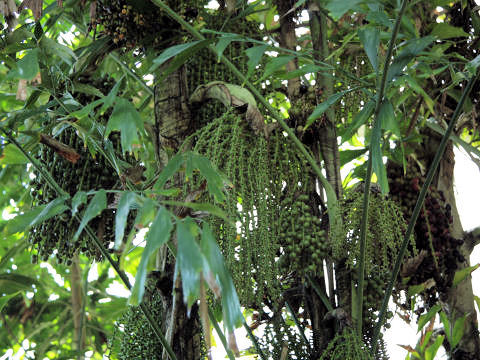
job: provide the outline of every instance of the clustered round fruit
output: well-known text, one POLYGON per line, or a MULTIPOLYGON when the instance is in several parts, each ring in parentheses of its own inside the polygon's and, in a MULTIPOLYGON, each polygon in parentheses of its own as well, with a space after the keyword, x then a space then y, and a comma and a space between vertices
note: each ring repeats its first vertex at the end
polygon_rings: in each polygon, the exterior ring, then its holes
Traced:
MULTIPOLYGON (((131 360, 132 359, 163 359, 162 355, 164 348, 155 332, 145 316, 140 306, 129 306, 123 315, 116 323, 112 336, 109 340, 109 354, 107 355, 109 359, 131 360)), ((164 301, 170 301, 173 283, 171 281, 164 278, 164 274, 158 271, 152 271, 147 276, 142 303, 149 311, 153 319, 158 325, 162 332, 166 334, 165 315, 165 310, 168 305, 164 301)), ((201 325, 198 315, 198 305, 194 304, 191 309, 187 323, 182 324, 187 328, 186 332, 192 335, 188 339, 188 346, 192 346, 192 350, 198 359, 204 359, 207 353, 205 341, 202 336, 198 335, 202 333, 201 325)), ((174 352, 185 352, 185 349, 178 349, 174 346, 179 342, 174 339, 179 334, 173 334, 172 348, 174 352)), ((180 328, 182 334, 185 330, 180 328)), ((182 343, 187 342, 183 338, 182 343)))
POLYGON ((280 227, 282 231, 279 236, 280 245, 284 248, 285 255, 281 259, 280 267, 286 268, 299 274, 310 273, 320 277, 323 273, 323 261, 328 255, 328 245, 326 239, 326 232, 321 227, 321 221, 318 217, 314 216, 311 207, 308 202, 309 198, 307 194, 301 194, 295 199, 288 197, 283 200, 281 205, 285 210, 281 212, 281 223, 280 227))
MULTIPOLYGON (((374 358, 370 354, 368 347, 360 340, 354 330, 346 327, 342 332, 337 334, 333 340, 328 345, 318 360, 342 360, 346 359, 365 360, 370 360, 374 358)), ((382 359, 384 357, 375 357, 378 359, 382 359)))
MULTIPOLYGON (((94 158, 90 153, 81 137, 79 137, 73 127, 65 127, 55 139, 76 152, 81 157, 74 163, 66 159, 49 146, 41 144, 39 152, 35 157, 41 163, 43 168, 49 171, 55 181, 72 197, 79 191, 121 188, 121 181, 117 173, 106 159, 99 154, 94 158)), ((91 259, 102 260, 102 255, 94 243, 83 232, 77 240, 72 241, 79 224, 68 210, 55 216, 32 228, 29 235, 30 241, 36 251, 31 260, 36 263, 39 259, 45 261, 55 252, 58 263, 64 262, 70 266, 72 256, 77 252, 81 251, 91 259)), ((105 209, 100 215, 90 221, 89 225, 101 241, 104 247, 108 249, 114 241, 114 220, 115 214, 113 209, 105 209)), ((35 177, 29 182, 34 206, 44 205, 56 199, 58 195, 43 178, 41 174, 34 170, 35 177)), ((100 79, 91 83, 104 94, 111 88, 111 81, 100 79)), ((113 148, 120 154, 120 135, 117 131, 108 136, 113 148)), ((86 104, 94 100, 94 96, 81 93, 73 93, 76 100, 82 104, 86 104)), ((134 164, 133 156, 122 159, 129 163, 134 164)), ((113 202, 113 194, 108 194, 108 201, 113 202)), ((129 226, 133 220, 133 213, 129 218, 129 226)), ((80 205, 79 211, 84 211, 84 205, 80 205)))
MULTIPOLYGON (((107 35, 111 37, 115 47, 125 48, 128 50, 136 48, 145 48, 152 47, 156 48, 169 46, 173 39, 179 38, 180 32, 180 27, 178 23, 173 20, 151 2, 136 2, 125 0, 98 0, 96 8, 96 24, 103 26, 103 32, 107 35)), ((169 1, 168 4, 178 13, 187 18, 196 16, 198 10, 187 2, 169 1)), ((203 5, 203 2, 197 3, 196 7, 203 5)))
MULTIPOLYGON (((452 283, 458 262, 462 262, 466 260, 458 249, 463 243, 463 239, 456 239, 451 235, 449 227, 453 220, 451 212, 451 207, 445 200, 443 194, 432 185, 429 190, 415 227, 415 243, 418 251, 425 250, 430 256, 425 256, 418 268, 408 279, 407 286, 422 284, 429 280, 434 279, 435 285, 424 291, 423 295, 427 307, 431 307, 446 294, 452 283)), ((405 175, 401 166, 391 163, 387 167, 388 175, 390 180, 391 198, 401 205, 406 221, 408 221, 413 211, 421 187, 425 180, 416 164, 409 162, 405 175)))
MULTIPOLYGON (((116 323, 115 329, 112 337, 110 340, 110 352, 109 357, 113 355, 119 359, 162 359, 163 347, 145 317, 140 307, 134 306, 130 306, 123 315, 116 323)), ((160 293, 155 287, 156 277, 149 274, 145 287, 145 293, 143 300, 152 314, 154 320, 161 326, 163 317, 162 310, 164 306, 160 293)))
MULTIPOLYGON (((102 189, 112 189, 119 186, 120 182, 117 174, 102 157, 92 158, 84 146, 83 142, 76 134, 72 128, 67 128, 60 134, 58 141, 69 146, 82 156, 75 164, 63 158, 44 144, 36 158, 42 163, 44 168, 49 170, 55 181, 67 192, 72 196, 79 191, 85 191, 102 189)), ((72 257, 77 250, 85 253, 92 259, 101 260, 101 255, 94 243, 83 234, 75 241, 71 241, 79 224, 71 215, 69 209, 63 213, 49 219, 31 230, 29 239, 38 251, 38 255, 44 262, 55 250, 58 263, 66 262, 69 266, 72 257)), ((114 232, 113 228, 115 215, 113 209, 105 209, 101 215, 93 219, 89 224, 103 242, 104 247, 109 248, 114 239, 114 232)), ((34 206, 45 204, 57 198, 56 192, 46 183, 41 174, 37 174, 30 184, 34 206)), ((117 133, 112 138, 114 143, 119 142, 117 133)), ((38 258, 34 257, 32 261, 36 262, 38 258)))

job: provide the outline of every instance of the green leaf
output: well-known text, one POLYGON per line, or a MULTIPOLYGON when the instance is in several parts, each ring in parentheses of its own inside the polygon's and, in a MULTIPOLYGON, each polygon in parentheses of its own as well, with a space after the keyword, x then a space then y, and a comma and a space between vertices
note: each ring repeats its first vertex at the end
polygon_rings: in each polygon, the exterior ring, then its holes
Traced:
POLYGON ((386 116, 391 115, 388 109, 389 106, 391 106, 389 100, 382 102, 376 122, 371 135, 370 152, 373 169, 377 177, 377 180, 379 184, 383 194, 388 194, 389 188, 385 165, 383 163, 381 146, 382 140, 382 127, 385 121, 391 121, 385 118, 386 116))
POLYGON ((375 71, 378 71, 378 50, 380 42, 380 32, 378 28, 369 26, 370 27, 363 27, 358 30, 358 35, 372 66, 375 71))
POLYGON ((79 206, 80 206, 87 203, 87 193, 83 191, 78 191, 74 196, 72 199, 72 216, 74 216, 78 211, 79 206))
POLYGON ((117 95, 121 85, 124 77, 122 76, 116 83, 110 91, 107 96, 106 96, 102 99, 103 101, 103 105, 100 111, 103 114, 106 110, 112 106, 117 98, 117 95))
POLYGON ((177 240, 178 244, 176 268, 181 274, 184 302, 189 309, 194 302, 199 297, 200 281, 200 272, 203 270, 205 261, 200 248, 195 239, 198 232, 198 228, 194 221, 188 217, 177 224, 177 240))
POLYGON ((216 201, 223 202, 225 198, 224 190, 224 185, 226 181, 225 177, 220 174, 220 173, 207 158, 201 155, 192 152, 188 152, 186 162, 187 169, 190 167, 199 169, 200 173, 207 181, 207 187, 209 192, 214 196, 216 201))
POLYGON ((460 270, 456 271, 454 276, 453 285, 454 287, 464 280, 474 271, 480 266, 480 263, 473 266, 467 267, 460 270))
POLYGON ((339 20, 344 14, 362 1, 363 0, 352 0, 348 1, 342 0, 332 0, 324 7, 330 12, 332 16, 335 20, 339 20))
POLYGON ((82 107, 78 110, 72 112, 68 115, 77 119, 82 119, 90 115, 94 110, 97 106, 104 103, 104 98, 100 99, 98 99, 82 107))
POLYGON ((420 351, 420 353, 425 353, 425 350, 426 348, 429 344, 430 339, 433 334, 433 332, 432 330, 428 331, 425 334, 421 339, 420 344, 416 344, 418 349, 418 345, 420 345, 419 349, 420 351))
POLYGON ((41 40, 38 43, 40 48, 44 51, 47 56, 55 57, 59 57, 67 64, 71 66, 77 58, 75 54, 70 48, 59 43, 53 40, 46 36, 42 36, 41 40))
POLYGON ((404 68, 422 51, 436 39, 432 36, 428 36, 422 38, 414 39, 408 42, 404 47, 400 53, 395 57, 389 70, 387 78, 387 83, 400 75, 404 73, 404 68))
POLYGON ((442 345, 445 338, 443 335, 440 335, 436 337, 435 342, 426 349, 425 354, 425 360, 434 360, 435 357, 441 345, 442 345))
POLYGON ((205 40, 195 41, 190 43, 177 45, 174 46, 165 50, 160 56, 153 60, 153 64, 149 71, 152 72, 154 71, 161 65, 171 58, 175 57, 171 62, 168 67, 168 68, 162 71, 161 75, 156 81, 157 84, 161 82, 170 74, 179 68, 190 59, 198 52, 210 44, 213 40, 207 39, 205 40))
POLYGON ((0 294, 3 296, 0 296, 0 313, 2 310, 9 301, 11 299, 17 295, 20 291, 16 291, 16 292, 11 293, 7 295, 5 294, 6 295, 0 294))
POLYGON ((451 345, 452 349, 456 348, 456 347, 460 342, 464 334, 465 326, 466 315, 464 315, 456 320, 455 323, 453 330, 452 337, 452 341, 450 345, 451 345))
POLYGON ((37 285, 38 283, 36 279, 24 275, 13 273, 4 273, 0 275, 0 295, 6 294, 10 294, 15 293, 19 291, 25 291, 29 290, 32 291, 32 285, 35 284, 37 285))
POLYGON ((16 68, 13 68, 8 74, 7 79, 19 79, 32 80, 38 73, 40 71, 38 61, 38 48, 31 50, 16 63, 16 68))
POLYGON ((52 217, 62 213, 69 209, 65 204, 66 197, 61 197, 56 199, 47 204, 39 206, 23 214, 17 216, 9 221, 6 226, 4 230, 7 236, 18 232, 23 232, 27 230, 32 226, 39 224, 48 219, 52 217))
POLYGON ((466 68, 469 73, 470 71, 471 76, 475 76, 475 75, 477 72, 477 70, 480 65, 480 55, 476 56, 476 57, 466 64, 466 68))
POLYGON ((460 37, 469 37, 469 34, 465 32, 462 28, 456 27, 453 26, 446 23, 437 23, 433 28, 433 29, 430 35, 433 36, 437 37, 439 39, 446 39, 460 37))
POLYGON ((366 148, 362 148, 364 149, 354 150, 344 150, 339 152, 340 158, 340 166, 343 166, 353 160, 364 154, 365 154, 368 149, 366 148))
POLYGON ((15 242, 8 250, 6 248, 0 260, 0 270, 4 270, 6 267, 10 267, 11 265, 10 259, 14 258, 15 259, 21 254, 25 253, 25 249, 26 249, 30 246, 29 242, 26 237, 22 237, 24 238, 15 242))
POLYGON ((278 74, 278 78, 287 80, 290 79, 303 76, 303 75, 311 73, 315 73, 323 70, 324 71, 328 70, 329 68, 325 66, 321 66, 312 64, 306 64, 293 71, 286 72, 283 74, 278 74))
POLYGON ((477 306, 478 311, 480 311, 480 297, 479 297, 475 295, 474 294, 474 299, 477 306))
POLYGON ((405 75, 404 77, 410 87, 417 93, 421 95, 424 99, 426 105, 429 110, 433 115, 434 113, 434 102, 431 98, 425 91, 416 81, 415 79, 408 75, 405 75))
POLYGON ((176 45, 166 49, 156 58, 153 60, 153 64, 149 71, 151 72, 160 66, 168 60, 176 56, 205 42, 204 40, 199 40, 188 43, 176 45))
POLYGON ((149 198, 141 198, 142 202, 139 203, 139 208, 135 222, 138 226, 143 227, 148 226, 154 219, 156 215, 157 203, 149 198))
POLYGON ((25 156, 16 146, 12 144, 8 144, 3 150, 3 152, 0 157, 0 165, 15 164, 25 164, 29 162, 29 161, 25 156))
POLYGON ((360 126, 366 124, 368 120, 374 112, 375 106, 375 100, 370 100, 363 108, 361 111, 356 114, 351 123, 342 136, 342 144, 347 141, 353 136, 360 126))
POLYGON ((118 204, 116 211, 115 224, 115 240, 114 249, 118 249, 123 241, 125 228, 126 226, 128 216, 130 209, 136 202, 137 195, 133 192, 124 192, 121 197, 118 204))
POLYGON ((247 76, 245 77, 249 78, 252 74, 256 67, 258 65, 266 50, 269 46, 267 45, 258 45, 260 46, 255 46, 248 49, 245 52, 249 59, 247 63, 248 69, 247 76))
POLYGON ((154 186, 154 190, 164 189, 163 188, 168 180, 179 170, 182 165, 184 161, 184 154, 178 153, 168 161, 167 165, 163 168, 154 186))
POLYGON ((147 275, 147 267, 150 257, 155 254, 158 249, 170 239, 170 234, 173 226, 171 220, 171 215, 166 208, 160 206, 160 208, 146 235, 146 245, 142 253, 141 259, 138 267, 135 279, 135 283, 130 296, 129 301, 129 305, 137 306, 141 303, 143 296, 145 283, 147 275))
POLYGON ((451 333, 450 322, 445 312, 441 311, 439 314, 441 322, 442 322, 447 339, 450 344, 452 343, 452 335, 451 333))
POLYGON ((74 233, 73 241, 77 240, 83 230, 90 220, 99 215, 106 208, 107 204, 106 193, 104 189, 99 189, 96 193, 90 202, 83 216, 80 224, 75 234, 74 233))
POLYGON ((114 130, 119 130, 121 134, 121 143, 123 152, 132 152, 135 146, 140 146, 140 142, 138 134, 139 131, 143 131, 143 123, 140 115, 131 102, 122 98, 117 98, 113 112, 108 121, 105 133, 105 139, 114 130))
POLYGON ((272 58, 271 59, 266 65, 264 74, 262 76, 257 82, 258 83, 265 79, 271 75, 276 71, 277 71, 285 66, 288 62, 292 61, 295 57, 296 56, 287 55, 283 56, 280 56, 272 58))
POLYGON ((217 44, 215 44, 215 48, 218 60, 221 57, 225 49, 229 46, 231 42, 242 39, 241 37, 235 34, 226 34, 221 36, 218 40, 217 44))
POLYGON ((393 23, 385 13, 384 11, 370 11, 372 12, 368 12, 367 17, 366 19, 370 22, 379 24, 391 29, 393 28, 393 23))
POLYGON ((346 90, 334 94, 330 96, 327 100, 318 105, 313 111, 311 115, 307 118, 307 121, 305 126, 304 129, 307 129, 316 120, 326 111, 340 99, 345 95, 345 93, 349 92, 351 90, 346 90))
POLYGON ((419 317, 418 322, 417 333, 421 331, 426 324, 433 318, 435 317, 437 313, 441 310, 441 306, 437 304, 432 307, 426 314, 423 314, 419 317))
POLYGON ((385 131, 390 131, 397 136, 401 138, 401 134, 397 119, 396 120, 395 114, 392 103, 388 100, 385 100, 381 107, 380 106, 378 117, 382 119, 382 129, 387 130, 385 131))
MULTIPOLYGON (((448 138, 457 144, 463 147, 467 152, 468 153, 474 154, 479 157, 480 157, 480 150, 463 140, 459 137, 453 134, 448 138)), ((445 134, 445 129, 441 128, 438 124, 431 121, 429 121, 433 119, 428 119, 426 123, 426 126, 440 134, 443 135, 445 134)))
POLYGON ((229 332, 241 325, 243 318, 237 293, 234 286, 232 278, 219 248, 216 242, 208 223, 204 223, 202 230, 201 241, 201 248, 207 262, 210 270, 215 278, 218 279, 221 291, 222 303, 223 319, 229 332))
POLYGON ((408 289, 408 296, 411 297, 415 295, 420 293, 426 289, 426 282, 418 284, 409 286, 408 289))

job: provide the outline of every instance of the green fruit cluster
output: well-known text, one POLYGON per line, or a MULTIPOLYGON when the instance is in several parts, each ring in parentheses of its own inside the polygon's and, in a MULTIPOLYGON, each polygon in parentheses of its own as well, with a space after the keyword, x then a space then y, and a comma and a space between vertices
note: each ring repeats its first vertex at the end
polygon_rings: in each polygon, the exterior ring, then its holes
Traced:
MULTIPOLYGON (((42 162, 45 169, 49 170, 55 181, 67 192, 72 196, 78 191, 88 191, 94 189, 111 189, 118 185, 118 175, 102 157, 93 158, 86 150, 81 139, 76 134, 72 127, 63 130, 57 140, 77 151, 82 156, 75 164, 65 159, 47 146, 43 146, 37 159, 42 162)), ((32 229, 29 236, 30 242, 37 248, 39 258, 46 261, 51 254, 55 252, 58 262, 71 263, 71 258, 75 252, 80 251, 85 253, 92 259, 101 260, 101 254, 93 243, 83 235, 75 241, 71 241, 76 231, 78 224, 68 211, 61 214, 51 218, 32 229)), ((90 224, 92 228, 100 237, 105 247, 109 248, 114 239, 113 223, 114 219, 114 213, 113 209, 107 209, 98 217, 93 219, 90 224)), ((57 195, 42 178, 41 174, 36 174, 30 185, 34 205, 42 205, 55 199, 57 195)))
POLYGON ((370 354, 368 347, 360 340, 354 330, 346 327, 342 332, 337 334, 334 339, 330 342, 318 360, 372 360, 373 358, 370 354))
MULTIPOLYGON (((43 168, 49 171, 55 181, 72 197, 79 191, 120 188, 121 182, 117 173, 106 159, 98 153, 95 158, 91 155, 82 139, 77 134, 73 127, 62 128, 55 139, 76 152, 80 157, 75 163, 66 159, 50 147, 42 144, 36 157, 42 164, 43 168)), ((77 240, 72 241, 79 224, 72 216, 69 210, 32 228, 29 235, 29 240, 36 251, 32 258, 33 263, 41 260, 45 261, 54 253, 58 262, 70 265, 72 256, 77 252, 83 252, 91 259, 102 260, 102 255, 93 242, 83 232, 77 240)), ((109 249, 114 241, 114 220, 115 214, 113 209, 106 209, 97 217, 91 220, 89 225, 97 235, 105 248, 109 249)), ((30 183, 31 195, 34 206, 43 205, 55 199, 58 195, 47 183, 40 173, 33 171, 35 176, 30 183)), ((112 85, 111 81, 103 79, 97 79, 90 83, 103 93, 108 93, 112 85)), ((73 93, 75 99, 83 105, 95 100, 95 96, 83 93, 73 93)), ((113 149, 120 153, 120 133, 114 132, 108 137, 113 149)), ((134 164, 134 158, 128 156, 122 160, 134 164)), ((129 216, 129 227, 133 222, 133 215, 129 216)), ((113 202, 113 194, 109 194, 108 201, 113 202)), ((91 79, 78 79, 79 83, 85 80, 87 84, 91 79)), ((78 210, 83 211, 84 205, 78 210)))
MULTIPOLYGON (((111 359, 129 360, 158 359, 162 359, 163 347, 160 341, 139 306, 130 306, 123 315, 117 322, 113 335, 109 342, 110 353, 107 355, 111 359)), ((165 316, 164 309, 168 306, 164 301, 171 301, 172 284, 167 281, 166 284, 161 272, 153 271, 147 275, 147 280, 145 286, 145 292, 142 301, 164 334, 167 330, 164 322, 165 316)), ((205 359, 206 355, 206 345, 202 337, 197 335, 202 332, 198 317, 198 307, 195 303, 191 310, 187 326, 191 326, 191 334, 195 334, 191 340, 195 351, 196 359, 205 359)), ((184 349, 175 349, 175 339, 172 344, 173 350, 181 353, 184 349)), ((184 343, 185 339, 180 342, 184 343)))
POLYGON ((295 199, 288 197, 282 201, 282 206, 286 210, 282 211, 281 227, 282 231, 279 235, 279 240, 285 251, 285 255, 282 259, 281 264, 291 271, 295 271, 299 274, 303 274, 307 272, 320 276, 323 274, 323 261, 328 255, 329 248, 326 239, 326 232, 321 227, 321 221, 312 211, 311 206, 308 202, 309 198, 307 194, 301 194, 295 199))
MULTIPOLYGON (((372 193, 370 197, 368 223, 366 229, 366 259, 365 264, 366 274, 370 274, 373 270, 388 273, 392 268, 406 229, 406 224, 399 206, 392 200, 381 195, 372 193)), ((334 257, 339 261, 344 261, 352 268, 358 263, 360 248, 360 232, 363 209, 363 189, 359 187, 355 190, 349 191, 340 203, 340 207, 343 220, 343 229, 336 229, 338 233, 331 233, 332 248, 334 257)), ((412 247, 414 246, 412 238, 412 247)))

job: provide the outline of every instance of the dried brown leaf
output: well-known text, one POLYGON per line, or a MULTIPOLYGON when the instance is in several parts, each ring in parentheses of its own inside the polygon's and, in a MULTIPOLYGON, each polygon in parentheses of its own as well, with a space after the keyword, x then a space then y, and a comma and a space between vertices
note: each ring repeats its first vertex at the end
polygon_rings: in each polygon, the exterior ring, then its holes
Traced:
POLYGON ((75 164, 79 160, 80 156, 75 150, 51 137, 50 135, 40 134, 40 142, 46 145, 54 150, 58 154, 64 158, 68 161, 75 164))

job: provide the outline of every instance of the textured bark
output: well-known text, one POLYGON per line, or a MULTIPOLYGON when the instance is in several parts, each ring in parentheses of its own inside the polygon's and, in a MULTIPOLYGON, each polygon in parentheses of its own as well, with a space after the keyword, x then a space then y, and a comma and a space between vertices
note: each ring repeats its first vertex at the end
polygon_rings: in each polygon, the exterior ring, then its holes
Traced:
MULTIPOLYGON (((288 0, 277 0, 275 1, 280 17, 280 29, 279 46, 294 51, 296 50, 297 41, 295 31, 295 26, 294 17, 297 13, 295 11, 291 11, 296 1, 288 0)), ((300 78, 296 77, 288 80, 287 95, 292 102, 299 96, 301 81, 300 83, 300 78)), ((286 68, 288 73, 289 72, 297 69, 297 60, 296 59, 287 63, 286 68)))
MULTIPOLYGON (((480 359, 480 340, 478 331, 477 316, 474 303, 474 297, 470 275, 467 278, 455 287, 449 289, 447 300, 443 307, 445 312, 450 316, 452 322, 468 313, 467 318, 465 322, 464 335, 460 343, 453 352, 451 358, 456 360, 460 360, 480 359)), ((464 237, 464 234, 457 209, 454 192, 454 155, 452 142, 447 148, 440 165, 439 171, 436 178, 436 185, 438 190, 442 191, 447 203, 450 204, 453 218, 453 222, 450 227, 451 235, 456 238, 460 239, 464 237)), ((432 159, 436 150, 440 139, 436 135, 430 134, 426 143, 425 150, 425 156, 426 160, 432 159)), ((470 266, 470 256, 472 249, 468 241, 464 243, 459 250, 466 260, 463 262, 457 261, 457 272, 470 266)))
MULTIPOLYGON (((163 330, 178 360, 200 360, 202 356, 202 329, 198 315, 197 305, 193 306, 189 315, 183 301, 180 279, 173 283, 175 266, 175 259, 169 253, 165 245, 158 254, 157 263, 161 276, 159 290, 163 299, 163 330)), ((184 66, 171 74, 160 84, 155 87, 155 126, 158 155, 161 167, 165 166, 171 156, 175 154, 184 140, 191 130, 190 114, 187 106, 188 92, 184 66)), ((178 178, 174 180, 178 186, 181 180, 178 178)), ((164 351, 162 359, 169 359, 164 351)))
MULTIPOLYGON (((343 193, 340 169, 339 153, 337 141, 335 112, 330 108, 326 112, 322 118, 318 120, 318 125, 315 132, 318 138, 316 143, 319 151, 316 151, 323 160, 327 179, 334 189, 339 200, 343 193)), ((327 20, 325 16, 315 4, 310 4, 309 14, 310 20, 310 26, 315 58, 320 61, 324 61, 328 56, 329 52, 327 40, 327 20)), ((350 307, 350 280, 348 275, 345 271, 343 264, 337 264, 336 270, 337 278, 337 293, 339 300, 339 305, 348 310, 350 307)), ((316 86, 317 104, 325 101, 333 92, 333 85, 331 77, 318 73, 316 86)), ((333 263, 327 263, 329 270, 329 279, 330 293, 333 301, 333 263)))

